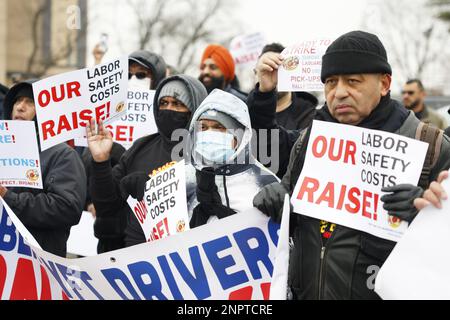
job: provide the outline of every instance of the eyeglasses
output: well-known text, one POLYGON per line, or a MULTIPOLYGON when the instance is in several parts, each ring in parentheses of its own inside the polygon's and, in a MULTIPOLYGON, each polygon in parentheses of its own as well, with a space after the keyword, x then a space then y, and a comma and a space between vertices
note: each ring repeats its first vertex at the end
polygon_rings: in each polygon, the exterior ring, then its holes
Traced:
POLYGON ((128 77, 129 81, 134 75, 138 80, 142 80, 146 78, 147 78, 147 74, 144 72, 140 72, 133 74, 134 73, 129 73, 128 77))
POLYGON ((414 95, 415 93, 415 91, 402 91, 402 95, 414 95))

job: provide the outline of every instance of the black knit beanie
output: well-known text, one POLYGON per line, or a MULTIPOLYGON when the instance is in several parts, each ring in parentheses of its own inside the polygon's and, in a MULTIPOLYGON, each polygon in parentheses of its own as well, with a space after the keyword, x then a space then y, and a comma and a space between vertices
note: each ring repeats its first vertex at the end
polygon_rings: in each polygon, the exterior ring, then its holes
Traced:
POLYGON ((333 75, 375 73, 388 74, 392 75, 392 70, 388 60, 386 51, 382 43, 376 35, 361 31, 352 31, 340 37, 330 45, 322 59, 322 68, 321 79, 324 84, 327 78, 333 75))

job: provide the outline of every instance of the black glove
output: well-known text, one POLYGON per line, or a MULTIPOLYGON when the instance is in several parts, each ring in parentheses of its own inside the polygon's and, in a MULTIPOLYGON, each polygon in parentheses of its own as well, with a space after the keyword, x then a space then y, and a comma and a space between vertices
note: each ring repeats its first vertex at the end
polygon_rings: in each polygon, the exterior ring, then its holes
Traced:
POLYGON ((281 221, 284 202, 285 196, 288 192, 280 183, 276 182, 266 186, 256 195, 253 201, 253 206, 261 211, 266 215, 272 218, 275 222, 280 223, 281 221))
POLYGON ((210 168, 205 168, 201 171, 196 170, 196 177, 197 185, 196 190, 197 198, 198 202, 202 203, 215 204, 222 204, 222 200, 220 194, 218 193, 218 189, 215 183, 215 174, 214 169, 210 168))
POLYGON ((144 172, 135 172, 123 178, 120 183, 120 187, 122 194, 122 198, 126 199, 130 196, 139 201, 142 201, 144 196, 146 184, 149 179, 150 179, 149 175, 144 172))
POLYGON ((414 205, 414 200, 423 196, 424 190, 420 187, 415 186, 407 184, 402 184, 396 186, 383 188, 382 192, 392 193, 391 194, 385 195, 381 198, 381 201, 384 202, 383 208, 387 211, 390 216, 393 216, 398 218, 409 223, 411 223, 417 215, 418 211, 414 205))

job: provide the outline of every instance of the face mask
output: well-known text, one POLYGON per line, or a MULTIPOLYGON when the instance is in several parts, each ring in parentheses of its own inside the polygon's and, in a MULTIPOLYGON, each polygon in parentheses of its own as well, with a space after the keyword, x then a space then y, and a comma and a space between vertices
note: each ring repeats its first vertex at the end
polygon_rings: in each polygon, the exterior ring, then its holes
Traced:
POLYGON ((199 132, 196 136, 195 151, 199 154, 206 160, 209 162, 213 162, 217 164, 224 164, 234 155, 235 151, 232 147, 232 144, 234 140, 234 136, 231 134, 209 130, 207 131, 199 132))
POLYGON ((135 74, 129 79, 128 84, 129 88, 139 89, 143 89, 148 90, 151 88, 151 80, 150 78, 138 79, 135 74))
POLYGON ((188 112, 186 113, 169 110, 160 110, 158 113, 158 119, 156 119, 158 124, 159 132, 168 138, 171 138, 174 131, 178 129, 186 129, 188 125, 192 115, 188 112))

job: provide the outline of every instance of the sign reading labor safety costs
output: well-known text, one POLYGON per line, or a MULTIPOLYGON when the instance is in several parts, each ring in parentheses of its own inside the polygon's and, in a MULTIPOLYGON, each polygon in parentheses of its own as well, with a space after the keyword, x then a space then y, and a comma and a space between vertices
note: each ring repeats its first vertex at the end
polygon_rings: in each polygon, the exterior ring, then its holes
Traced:
POLYGON ((48 78, 33 84, 34 93, 41 146, 42 151, 60 143, 76 138, 83 137, 88 123, 92 119, 106 121, 123 115, 126 111, 126 105, 128 81, 128 60, 126 56, 114 61, 94 67, 66 73, 48 78))
POLYGON ((278 91, 283 92, 314 91, 323 91, 324 86, 321 80, 322 58, 328 47, 333 41, 329 39, 318 39, 320 40, 303 41, 296 45, 286 48, 282 53, 284 60, 278 71, 278 91))
POLYGON ((187 205, 185 161, 180 161, 182 162, 167 164, 161 171, 154 174, 147 183, 143 201, 139 202, 131 197, 128 200, 129 205, 132 209, 144 232, 145 237, 150 241, 159 240, 169 236, 181 233, 189 229, 189 219, 187 205))
MULTIPOLYGON (((127 109, 127 113, 118 120, 105 122, 105 127, 112 135, 114 142, 120 144, 127 150, 132 146, 135 141, 143 137, 157 133, 158 131, 154 117, 153 102, 155 91, 136 89, 128 90, 127 109)), ((78 146, 87 147, 87 140, 86 137, 75 139, 75 144, 78 146)))
POLYGON ((0 198, 0 299, 5 300, 56 300, 60 299, 83 300, 267 300, 269 295, 280 226, 253 208, 245 212, 183 233, 176 237, 169 237, 156 242, 142 244, 121 250, 82 259, 67 259, 56 256, 44 251, 19 231, 25 228, 0 198))
POLYGON ((42 176, 40 166, 40 159, 34 121, 0 121, 0 185, 7 187, 20 187, 42 189, 42 176))
POLYGON ((291 199, 296 213, 327 221, 369 233, 378 237, 393 241, 398 241, 407 229, 407 223, 388 215, 381 202, 382 188, 402 184, 418 184, 428 147, 426 143, 390 133, 345 125, 319 121, 314 121, 306 155, 305 163, 291 199))

